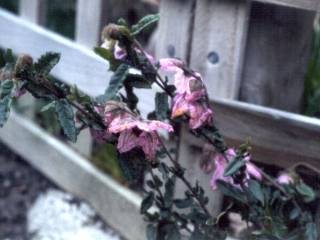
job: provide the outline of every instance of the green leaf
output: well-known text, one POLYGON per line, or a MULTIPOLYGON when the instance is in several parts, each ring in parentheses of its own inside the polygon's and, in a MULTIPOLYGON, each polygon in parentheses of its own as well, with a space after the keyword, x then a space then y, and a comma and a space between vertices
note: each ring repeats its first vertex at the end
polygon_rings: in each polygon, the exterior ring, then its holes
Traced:
POLYGON ((264 204, 264 195, 261 185, 257 181, 253 180, 250 179, 248 185, 248 189, 250 192, 255 198, 257 200, 261 202, 261 204, 264 204))
POLYGON ((138 34, 145 29, 158 21, 159 21, 160 17, 159 14, 151 14, 142 18, 137 24, 133 25, 131 31, 133 36, 138 34))
POLYGON ((62 128, 64 133, 68 138, 71 142, 76 142, 77 136, 77 130, 75 125, 74 114, 72 107, 65 99, 54 102, 56 103, 55 104, 55 108, 58 118, 60 124, 62 128))
POLYGON ((157 228, 155 225, 151 224, 149 224, 146 229, 146 234, 147 240, 156 240, 158 239, 158 235, 157 228))
POLYGON ((4 55, 4 59, 6 63, 14 63, 14 58, 13 54, 12 49, 7 49, 4 55))
POLYGON ((151 87, 150 81, 142 75, 136 74, 128 74, 126 82, 129 86, 140 89, 150 89, 151 87))
POLYGON ((220 189, 223 194, 227 196, 237 200, 243 203, 246 203, 246 199, 243 192, 241 191, 237 188, 223 181, 217 181, 217 185, 219 189, 220 189))
POLYGON ((109 62, 109 70, 114 71, 115 71, 120 64, 120 63, 121 62, 114 58, 114 54, 109 50, 105 48, 99 47, 95 47, 94 50, 95 53, 101 57, 109 62))
POLYGON ((13 81, 9 80, 4 80, 6 81, 0 82, 0 127, 4 127, 3 126, 6 122, 8 119, 10 112, 11 105, 12 103, 14 87, 13 81))
POLYGON ((155 97, 155 101, 156 115, 158 120, 164 120, 168 118, 169 105, 168 102, 168 96, 166 93, 162 92, 163 93, 157 92, 155 97))
POLYGON ((154 200, 154 196, 153 192, 150 192, 143 200, 141 204, 140 211, 141 214, 143 214, 147 212, 149 208, 153 205, 154 200))
POLYGON ((228 165, 225 170, 224 175, 225 177, 230 176, 237 172, 239 169, 245 165, 245 161, 242 159, 237 158, 239 157, 235 157, 228 165))
POLYGON ((166 233, 167 237, 166 235, 166 240, 179 240, 181 239, 181 235, 178 227, 176 224, 172 224, 166 227, 166 229, 167 235, 166 233))
POLYGON ((48 52, 47 53, 41 56, 35 64, 34 66, 37 73, 47 76, 55 65, 59 62, 60 58, 60 53, 48 52))
POLYGON ((188 198, 184 199, 175 199, 174 202, 175 206, 180 209, 182 209, 190 207, 193 203, 193 202, 192 198, 188 198))
POLYGON ((312 222, 311 222, 307 224, 306 227, 305 236, 306 234, 306 240, 317 240, 318 238, 318 232, 316 224, 312 222))
POLYGON ((56 105, 55 101, 53 101, 47 104, 41 108, 40 112, 45 112, 52 108, 55 108, 55 103, 56 105))
POLYGON ((175 184, 174 177, 170 178, 169 178, 165 184, 165 190, 164 197, 165 205, 168 209, 169 208, 172 206, 174 193, 174 186, 175 184))
POLYGON ((129 68, 129 66, 125 64, 121 64, 117 69, 113 76, 112 76, 108 87, 103 95, 98 97, 98 101, 103 102, 109 101, 110 100, 114 98, 122 86, 127 76, 129 68))
POLYGON ((301 194, 305 202, 307 202, 307 203, 312 201, 315 200, 316 196, 316 195, 313 189, 304 183, 302 182, 296 186, 296 189, 299 194, 301 194))

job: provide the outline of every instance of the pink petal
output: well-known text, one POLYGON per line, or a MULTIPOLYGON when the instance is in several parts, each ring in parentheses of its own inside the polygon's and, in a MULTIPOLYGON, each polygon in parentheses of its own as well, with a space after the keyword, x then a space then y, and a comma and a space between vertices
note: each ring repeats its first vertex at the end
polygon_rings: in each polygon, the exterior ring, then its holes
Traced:
POLYGON ((117 44, 116 44, 114 48, 114 55, 115 59, 122 60, 126 58, 127 54, 127 52, 117 44))
POLYGON ((159 146, 159 140, 158 136, 156 132, 152 132, 148 133, 146 132, 142 132, 139 137, 139 143, 142 148, 142 149, 145 154, 146 158, 150 160, 154 160, 155 158, 156 152, 159 146))
POLYGON ((117 148, 121 154, 122 153, 127 152, 138 146, 140 146, 139 143, 139 139, 131 130, 127 130, 122 132, 121 132, 119 137, 118 140, 117 148))
POLYGON ((276 181, 280 184, 284 185, 288 185, 294 183, 294 179, 287 173, 282 173, 277 179, 276 181))
POLYGON ((171 72, 175 72, 182 71, 181 67, 182 68, 184 64, 183 61, 180 60, 175 58, 164 58, 159 60, 160 68, 160 70, 171 72))
POLYGON ((246 165, 246 170, 250 176, 251 176, 258 180, 262 180, 262 176, 260 170, 253 164, 249 162, 247 162, 246 165))

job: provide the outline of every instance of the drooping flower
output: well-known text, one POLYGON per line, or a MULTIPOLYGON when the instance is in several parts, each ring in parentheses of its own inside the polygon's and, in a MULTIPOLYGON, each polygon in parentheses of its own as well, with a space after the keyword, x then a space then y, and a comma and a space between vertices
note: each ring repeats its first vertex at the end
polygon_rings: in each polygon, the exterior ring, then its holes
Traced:
POLYGON ((234 149, 233 148, 229 148, 225 153, 225 155, 221 154, 217 154, 214 156, 215 168, 210 184, 212 189, 216 191, 217 185, 217 181, 220 180, 231 184, 236 187, 241 188, 241 185, 244 184, 252 177, 258 180, 261 180, 262 178, 261 172, 259 170, 255 165, 250 162, 250 158, 251 159, 249 155, 244 158, 245 163, 244 176, 241 183, 240 184, 235 182, 234 178, 231 176, 224 176, 225 172, 226 169, 229 163, 236 157, 236 153, 234 149))
POLYGON ((117 147, 120 153, 127 152, 135 148, 141 148, 143 151, 147 159, 151 160, 155 159, 156 151, 158 150, 160 142, 157 130, 165 130, 169 132, 174 131, 171 125, 159 121, 151 120, 153 121, 139 119, 137 117, 125 114, 121 114, 121 115, 115 118, 110 124, 108 130, 111 133, 115 134, 119 134, 118 144, 117 147))
POLYGON ((213 118, 213 112, 209 107, 207 93, 205 86, 203 82, 200 74, 196 72, 186 71, 184 68, 184 64, 181 60, 172 58, 159 59, 160 70, 167 72, 171 72, 175 73, 174 78, 174 84, 176 88, 176 94, 172 102, 172 108, 171 117, 172 119, 180 117, 185 115, 189 117, 189 124, 190 128, 195 129, 199 128, 206 125, 211 125, 213 118))
POLYGON ((276 178, 277 183, 284 185, 288 185, 294 183, 294 180, 290 174, 284 172, 280 174, 277 179, 276 178))

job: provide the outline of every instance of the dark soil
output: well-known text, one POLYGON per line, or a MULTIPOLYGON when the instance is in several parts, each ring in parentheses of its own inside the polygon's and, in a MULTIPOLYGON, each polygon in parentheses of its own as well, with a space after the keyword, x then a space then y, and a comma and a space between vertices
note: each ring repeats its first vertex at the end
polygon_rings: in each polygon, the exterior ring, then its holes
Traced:
POLYGON ((33 168, 21 158, 8 149, 5 145, 0 142, 0 239, 27 240, 31 238, 27 232, 27 211, 36 199, 39 194, 45 191, 49 188, 56 188, 56 186, 48 180, 46 178, 33 168))

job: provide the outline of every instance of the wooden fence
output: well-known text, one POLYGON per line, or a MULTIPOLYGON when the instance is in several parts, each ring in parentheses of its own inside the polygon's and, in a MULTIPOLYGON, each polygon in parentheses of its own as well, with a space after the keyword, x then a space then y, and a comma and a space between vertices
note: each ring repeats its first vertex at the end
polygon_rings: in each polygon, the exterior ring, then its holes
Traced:
MULTIPOLYGON (((304 76, 308 60, 312 37, 312 30, 314 18, 319 8, 319 0, 259 0, 255 1, 243 0, 161 0, 160 9, 161 18, 156 35, 155 50, 157 57, 165 57, 172 54, 185 60, 192 68, 201 72, 207 84, 217 125, 230 144, 239 144, 249 137, 253 146, 253 160, 284 167, 289 166, 301 160, 320 167, 320 120, 290 112, 299 112, 302 100, 304 76)), ((90 48, 97 43, 103 16, 110 9, 105 9, 103 0, 77 1, 76 38, 75 42, 62 37, 39 26, 43 23, 45 0, 20 0, 20 17, 0 9, 0 46, 13 49, 17 53, 27 52, 36 57, 47 51, 62 52, 62 60, 52 74, 69 84, 77 84, 82 91, 94 96, 103 92, 110 78, 105 61, 94 55, 90 48)), ((200 147, 202 143, 189 135, 187 131, 183 131, 180 152, 180 160, 188 170, 189 177, 199 179, 203 185, 208 185, 209 178, 197 169, 197 152, 190 152, 190 146, 200 147)), ((140 95, 142 100, 140 107, 143 112, 148 112, 154 104, 149 92, 142 91, 140 95)), ((220 202, 220 194, 215 194, 211 202, 212 209, 218 209, 220 202)), ((177 193, 182 192, 182 187, 177 185, 177 193)), ((0 135, 3 139, 8 135, 0 135)))

